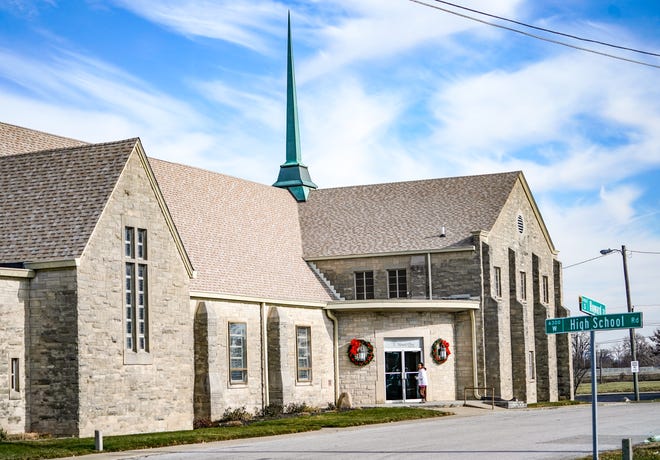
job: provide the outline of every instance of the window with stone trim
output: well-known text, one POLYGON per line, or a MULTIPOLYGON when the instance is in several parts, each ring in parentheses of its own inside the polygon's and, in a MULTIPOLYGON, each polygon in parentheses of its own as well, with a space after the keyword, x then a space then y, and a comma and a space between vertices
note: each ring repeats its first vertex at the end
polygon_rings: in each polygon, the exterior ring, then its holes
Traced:
POLYGON ((299 382, 312 382, 312 370, 311 337, 311 327, 307 326, 296 326, 296 336, 297 380, 299 382))
POLYGON ((529 361, 528 365, 529 367, 528 371, 529 373, 529 377, 532 381, 533 380, 537 379, 536 378, 535 354, 534 351, 529 351, 529 361))
POLYGON ((19 358, 10 358, 10 391, 15 392, 20 392, 20 362, 19 358))
POLYGON ((363 271, 361 272, 355 272, 355 300, 361 300, 374 299, 374 275, 373 271, 363 271))
POLYGON ((527 300, 527 281, 526 272, 522 271, 520 271, 520 300, 524 300, 523 301, 527 300))
POLYGON ((247 383, 248 376, 247 361, 247 327, 246 323, 229 323, 229 375, 231 384, 243 384, 247 383))
POLYGON ((542 276, 542 298, 544 303, 548 303, 549 301, 549 281, 548 276, 543 275, 545 276, 542 276))
POLYGON ((407 274, 405 269, 394 269, 392 270, 388 270, 388 290, 389 298, 408 298, 407 287, 407 274))
POLYGON ((502 285, 501 268, 499 267, 494 267, 494 289, 495 297, 500 298, 502 297, 502 285))
POLYGON ((148 272, 147 241, 147 230, 130 226, 125 226, 124 231, 125 284, 125 346, 127 350, 135 352, 149 352, 148 315, 148 272))

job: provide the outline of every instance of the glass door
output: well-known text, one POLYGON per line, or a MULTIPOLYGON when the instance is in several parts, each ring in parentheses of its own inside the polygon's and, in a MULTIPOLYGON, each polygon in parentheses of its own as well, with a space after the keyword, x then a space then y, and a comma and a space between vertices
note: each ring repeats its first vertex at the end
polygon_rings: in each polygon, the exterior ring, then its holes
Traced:
POLYGON ((385 339, 385 371, 386 401, 400 401, 415 400, 420 398, 417 386, 417 366, 421 359, 422 355, 421 346, 421 339, 385 339))

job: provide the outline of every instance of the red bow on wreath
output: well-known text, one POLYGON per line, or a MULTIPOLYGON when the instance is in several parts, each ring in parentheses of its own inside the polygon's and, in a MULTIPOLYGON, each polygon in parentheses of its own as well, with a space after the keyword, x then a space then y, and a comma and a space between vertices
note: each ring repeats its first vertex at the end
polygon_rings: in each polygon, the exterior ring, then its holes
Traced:
POLYGON ((354 355, 356 355, 357 354, 362 342, 360 340, 356 339, 352 339, 350 345, 350 353, 354 355))

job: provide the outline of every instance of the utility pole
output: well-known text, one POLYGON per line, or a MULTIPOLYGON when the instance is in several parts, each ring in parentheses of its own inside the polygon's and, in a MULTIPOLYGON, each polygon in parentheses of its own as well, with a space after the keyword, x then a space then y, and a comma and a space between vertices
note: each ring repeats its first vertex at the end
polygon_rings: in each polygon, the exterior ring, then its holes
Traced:
MULTIPOLYGON (((627 312, 633 312, 633 307, 631 301, 628 272, 627 264, 626 249, 625 245, 622 245, 621 252, 623 260, 623 265, 625 285, 627 308, 627 312)), ((635 333, 633 328, 629 329, 631 354, 632 361, 637 361, 636 344, 635 333)), ((633 372, 633 386, 636 401, 640 401, 638 378, 638 372, 633 372)))

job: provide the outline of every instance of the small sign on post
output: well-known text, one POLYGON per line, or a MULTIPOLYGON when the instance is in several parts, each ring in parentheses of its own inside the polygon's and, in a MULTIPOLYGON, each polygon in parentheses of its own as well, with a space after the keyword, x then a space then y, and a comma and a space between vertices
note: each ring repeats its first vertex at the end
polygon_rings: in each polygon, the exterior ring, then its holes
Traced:
POLYGON ((639 371, 639 361, 631 361, 631 372, 634 373, 638 373, 639 371))
POLYGON ((603 304, 585 296, 579 296, 579 305, 580 311, 589 315, 595 315, 593 316, 604 315, 606 312, 606 306, 603 304))

